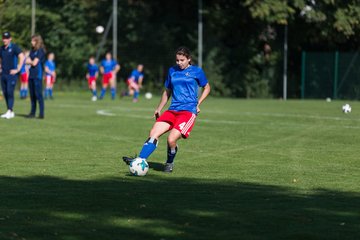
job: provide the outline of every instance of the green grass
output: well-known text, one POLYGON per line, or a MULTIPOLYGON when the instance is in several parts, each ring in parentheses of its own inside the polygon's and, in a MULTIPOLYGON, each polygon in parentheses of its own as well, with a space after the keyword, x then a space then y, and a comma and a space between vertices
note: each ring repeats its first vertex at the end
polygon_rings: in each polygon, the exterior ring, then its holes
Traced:
MULTIPOLYGON (((127 167, 119 160, 122 155, 131 155, 139 151, 153 123, 152 114, 159 99, 144 100, 134 105, 130 99, 91 102, 88 93, 57 93, 55 101, 46 101, 46 120, 26 119, 20 116, 29 112, 29 102, 17 100, 15 104, 17 117, 11 120, 0 120, 0 239, 110 240, 117 239, 284 239, 360 239, 360 102, 350 102, 354 112, 346 115, 341 112, 342 101, 297 101, 209 99, 203 104, 202 109, 190 138, 179 142, 180 149, 176 161, 175 171, 169 175, 160 171, 166 155, 166 137, 161 138, 157 151, 148 159, 152 168, 144 178, 129 176, 127 167)), ((0 101, 0 109, 4 110, 5 101, 0 101)))

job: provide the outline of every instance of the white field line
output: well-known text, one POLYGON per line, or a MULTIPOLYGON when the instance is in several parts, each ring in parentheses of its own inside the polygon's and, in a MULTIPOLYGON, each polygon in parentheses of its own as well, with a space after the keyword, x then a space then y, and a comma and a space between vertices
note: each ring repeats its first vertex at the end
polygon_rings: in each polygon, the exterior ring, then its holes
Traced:
MULTIPOLYGON (((285 117, 310 118, 314 119, 333 120, 338 121, 347 120, 351 120, 360 121, 360 119, 350 119, 335 117, 327 117, 303 115, 290 114, 286 114, 258 113, 253 113, 247 112, 243 114, 250 115, 264 116, 285 117)), ((260 123, 245 121, 240 121, 222 120, 218 120, 204 119, 200 118, 195 121, 200 122, 219 124, 238 125, 256 125, 260 123)), ((123 117, 127 117, 141 119, 150 119, 153 117, 149 116, 145 116, 131 113, 127 110, 127 112, 126 113, 122 112, 121 115, 123 117)), ((116 114, 114 113, 110 110, 98 110, 95 112, 99 115, 114 117, 115 116, 120 116, 120 114, 116 114)), ((354 129, 360 129, 360 126, 347 126, 343 125, 345 126, 335 126, 338 127, 354 129)), ((139 111, 143 111, 146 109, 143 109, 139 111)), ((286 124, 284 125, 288 125, 290 124, 286 124)), ((299 124, 302 125, 304 124, 299 124)))

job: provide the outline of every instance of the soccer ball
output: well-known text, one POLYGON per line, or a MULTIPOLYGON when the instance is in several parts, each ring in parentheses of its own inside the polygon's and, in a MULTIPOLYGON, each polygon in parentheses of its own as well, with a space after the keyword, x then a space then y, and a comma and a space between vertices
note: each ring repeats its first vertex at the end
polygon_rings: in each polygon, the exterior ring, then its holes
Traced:
POLYGON ((129 165, 129 169, 131 174, 135 176, 145 176, 147 173, 149 169, 149 166, 146 160, 142 158, 136 157, 129 165))
POLYGON ((96 27, 96 32, 100 34, 103 33, 104 29, 104 27, 100 25, 96 27))
POLYGON ((348 104, 346 104, 342 106, 342 111, 345 113, 350 113, 351 111, 352 110, 350 105, 348 104))
POLYGON ((145 98, 149 100, 150 99, 152 98, 152 93, 148 92, 146 93, 145 94, 145 98))

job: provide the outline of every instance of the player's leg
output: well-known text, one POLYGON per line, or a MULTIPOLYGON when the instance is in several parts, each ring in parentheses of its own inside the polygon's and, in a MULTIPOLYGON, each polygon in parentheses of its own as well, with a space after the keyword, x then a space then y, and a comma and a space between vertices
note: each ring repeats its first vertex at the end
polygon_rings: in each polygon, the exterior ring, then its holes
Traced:
MULTIPOLYGON (((145 142, 140 152, 139 157, 147 159, 155 150, 158 144, 159 137, 168 131, 171 127, 170 123, 164 122, 156 122, 153 126, 151 130, 148 138, 145 142)), ((130 163, 133 159, 134 158, 128 157, 123 157, 123 159, 126 164, 130 164, 130 163)))
POLYGON ((44 99, 47 99, 49 94, 49 88, 50 76, 46 76, 45 79, 45 86, 44 95, 44 99))
MULTIPOLYGON (((5 99, 6 105, 8 108, 8 100, 7 85, 7 79, 5 75, 4 73, 1 79, 1 84, 3 95, 5 99)), ((2 115, 0 116, 3 117, 6 115, 4 114, 2 115)))
POLYGON ((133 82, 132 85, 133 90, 134 88, 133 98, 133 102, 137 102, 138 101, 139 91, 139 85, 137 83, 133 82))
POLYGON ((167 160, 165 164, 164 172, 172 172, 173 170, 174 164, 174 160, 178 149, 177 145, 177 141, 181 138, 182 138, 182 135, 180 131, 176 129, 172 129, 170 132, 170 133, 167 140, 167 160))
MULTIPOLYGON (((44 100, 42 92, 42 83, 41 79, 35 79, 34 82, 35 90, 35 94, 36 98, 39 103, 39 118, 42 119, 44 118, 44 100)), ((35 104, 36 106, 36 102, 35 100, 35 104)))
POLYGON ((27 118, 33 118, 35 117, 36 107, 36 101, 35 86, 35 82, 34 84, 35 79, 29 79, 29 91, 30 95, 31 109, 29 115, 28 114, 27 118))
POLYGON ((111 96, 112 100, 114 100, 116 95, 116 80, 114 76, 111 76, 110 83, 111 96))
POLYGON ((105 97, 106 90, 108 86, 109 82, 109 74, 107 73, 103 75, 103 79, 102 88, 99 99, 103 99, 104 95, 105 97))
POLYGON ((97 99, 97 94, 96 85, 96 81, 93 79, 91 82, 90 87, 92 91, 93 96, 92 99, 94 101, 98 100, 97 99))
POLYGON ((54 81, 54 77, 51 76, 50 78, 49 89, 49 95, 50 99, 53 99, 53 89, 54 81))

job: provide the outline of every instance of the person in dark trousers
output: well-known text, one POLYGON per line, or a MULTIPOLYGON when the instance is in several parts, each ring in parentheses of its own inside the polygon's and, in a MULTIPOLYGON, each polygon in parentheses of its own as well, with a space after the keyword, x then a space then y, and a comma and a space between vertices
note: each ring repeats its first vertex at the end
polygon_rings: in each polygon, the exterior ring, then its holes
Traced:
POLYGON ((13 110, 14 104, 14 92, 18 76, 17 75, 21 70, 24 60, 25 56, 20 48, 16 44, 12 43, 12 40, 10 32, 4 32, 2 35, 3 46, 0 49, 0 54, 2 71, 1 84, 2 89, 5 100, 6 101, 7 109, 6 113, 2 114, 0 118, 9 119, 14 118, 15 114, 13 110))
POLYGON ((42 81, 43 77, 43 64, 45 61, 45 49, 41 35, 34 35, 31 39, 32 48, 30 52, 29 57, 25 62, 30 65, 29 76, 29 87, 31 103, 31 110, 27 118, 34 118, 36 113, 37 101, 39 105, 39 119, 44 119, 44 106, 43 89, 43 85, 42 81))

